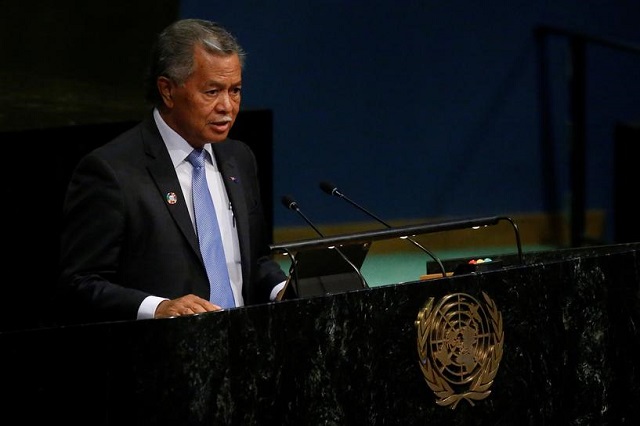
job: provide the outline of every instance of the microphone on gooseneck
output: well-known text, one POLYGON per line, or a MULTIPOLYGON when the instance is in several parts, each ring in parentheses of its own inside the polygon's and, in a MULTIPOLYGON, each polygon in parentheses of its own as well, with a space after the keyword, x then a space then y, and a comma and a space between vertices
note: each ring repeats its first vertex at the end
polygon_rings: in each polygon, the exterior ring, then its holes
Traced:
MULTIPOLYGON (((331 183, 323 180, 319 185, 322 191, 330 195, 336 196, 346 201, 383 225, 388 228, 392 226, 371 212, 349 198, 339 191, 336 186, 331 183)), ((432 258, 438 265, 442 273, 443 277, 446 277, 445 269, 440 259, 430 251, 419 243, 410 237, 405 238, 432 258)))
POLYGON ((290 196, 283 196, 281 200, 283 205, 288 209, 296 211, 300 215, 316 232, 320 237, 325 237, 319 230, 308 218, 300 209, 297 202, 290 196))
MULTIPOLYGON (((283 196, 281 200, 282 204, 288 209, 293 210, 301 216, 315 231, 320 237, 325 237, 320 231, 300 209, 297 202, 290 196, 283 196)), ((332 247, 354 270, 357 274, 361 281, 364 288, 369 288, 369 286, 361 272, 345 254, 337 247, 332 247)))

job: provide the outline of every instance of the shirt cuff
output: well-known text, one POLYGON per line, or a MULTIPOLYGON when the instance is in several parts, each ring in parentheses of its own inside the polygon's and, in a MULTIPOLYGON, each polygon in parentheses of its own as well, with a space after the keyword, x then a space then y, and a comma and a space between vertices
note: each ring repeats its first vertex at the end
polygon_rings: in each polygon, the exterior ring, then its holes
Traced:
POLYGON ((270 299, 271 301, 275 301, 279 292, 283 289, 286 283, 286 281, 282 281, 282 282, 275 286, 272 290, 270 294, 270 299))
POLYGON ((137 314, 137 319, 153 319, 158 305, 163 301, 168 299, 155 296, 149 296, 144 299, 139 308, 137 314))

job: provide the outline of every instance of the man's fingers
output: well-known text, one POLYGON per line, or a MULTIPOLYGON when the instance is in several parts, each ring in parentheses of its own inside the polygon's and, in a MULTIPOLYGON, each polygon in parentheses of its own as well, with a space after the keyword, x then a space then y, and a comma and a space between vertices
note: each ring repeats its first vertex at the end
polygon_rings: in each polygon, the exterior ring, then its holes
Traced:
POLYGON ((205 312, 221 310, 221 307, 210 302, 195 295, 191 294, 172 300, 168 300, 161 302, 156 311, 156 317, 159 318, 181 316, 191 315, 205 312))

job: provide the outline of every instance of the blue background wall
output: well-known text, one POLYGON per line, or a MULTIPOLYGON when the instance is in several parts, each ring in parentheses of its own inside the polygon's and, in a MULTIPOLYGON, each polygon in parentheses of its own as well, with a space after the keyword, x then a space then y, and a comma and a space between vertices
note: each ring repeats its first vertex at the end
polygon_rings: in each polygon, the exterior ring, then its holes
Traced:
MULTIPOLYGON (((546 209, 545 194, 553 193, 559 210, 567 212, 570 203, 567 77, 569 73, 567 41, 562 37, 549 37, 549 45, 554 147, 553 157, 540 149, 537 59, 533 29, 540 24, 630 43, 640 43, 640 2, 636 1, 430 1, 294 1, 259 2, 243 0, 230 2, 182 0, 180 15, 216 20, 234 32, 249 54, 243 85, 243 108, 274 110, 274 223, 276 227, 302 225, 301 219, 280 204, 281 195, 292 195, 311 219, 320 224, 369 220, 355 209, 320 192, 317 182, 328 179, 353 199, 386 220, 542 212, 546 209), (556 188, 546 188, 543 183, 544 173, 557 173, 556 188)), ((604 209, 610 219, 612 206, 614 124, 640 121, 640 55, 622 52, 595 44, 587 48, 587 169, 586 200, 588 209, 604 209)))

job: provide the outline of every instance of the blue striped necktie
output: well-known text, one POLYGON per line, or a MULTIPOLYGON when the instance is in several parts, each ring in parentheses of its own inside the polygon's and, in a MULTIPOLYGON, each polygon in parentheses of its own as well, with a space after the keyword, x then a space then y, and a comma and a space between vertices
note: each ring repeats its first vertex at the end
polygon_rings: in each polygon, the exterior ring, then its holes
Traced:
POLYGON ((196 226, 196 231, 198 238, 201 252, 205 265, 210 285, 210 302, 225 308, 234 307, 235 305, 230 283, 221 235, 215 210, 207 182, 205 168, 205 160, 208 153, 205 149, 194 149, 186 159, 193 165, 192 188, 192 195, 196 226))

